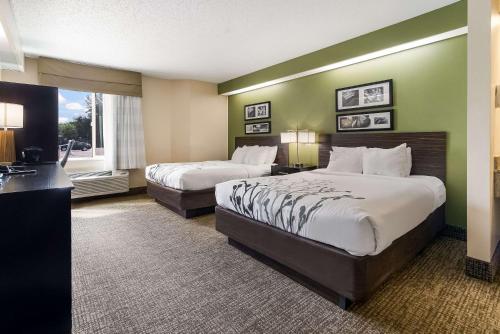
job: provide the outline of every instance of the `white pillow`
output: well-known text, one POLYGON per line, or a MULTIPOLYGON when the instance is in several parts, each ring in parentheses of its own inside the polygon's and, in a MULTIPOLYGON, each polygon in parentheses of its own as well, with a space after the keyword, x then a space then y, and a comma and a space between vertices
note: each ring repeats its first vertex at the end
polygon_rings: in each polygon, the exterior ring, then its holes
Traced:
POLYGON ((238 147, 234 152, 231 161, 235 163, 248 164, 254 165, 267 164, 271 164, 275 161, 278 147, 276 146, 260 146, 256 145, 252 146, 246 146, 238 147))
POLYGON ((249 146, 244 158, 243 164, 258 165, 265 164, 267 160, 269 155, 268 152, 268 148, 263 146, 259 146, 255 145, 256 146, 249 146))
POLYGON ((256 157, 256 156, 259 152, 257 145, 252 146, 244 146, 245 152, 245 154, 242 163, 247 164, 252 164, 256 157))
POLYGON ((412 148, 408 147, 406 149, 406 160, 405 175, 403 176, 407 177, 410 175, 412 166, 412 156, 411 149, 412 148))
POLYGON ((267 155, 264 163, 267 164, 273 164, 276 159, 278 148, 277 146, 266 146, 267 155))
POLYGON ((340 147, 332 146, 332 150, 330 154, 330 160, 327 169, 338 172, 344 172, 357 173, 361 174, 363 171, 363 153, 366 149, 366 147, 340 147))
POLYGON ((406 176, 408 167, 407 156, 407 149, 406 143, 391 149, 371 148, 364 151, 363 156, 363 174, 392 176, 401 177, 406 176))
POLYGON ((242 147, 237 147, 233 154, 231 158, 231 161, 235 163, 243 163, 245 154, 245 149, 242 147))
POLYGON ((277 146, 269 147, 271 146, 250 146, 246 155, 245 156, 244 163, 249 164, 255 165, 268 164, 272 164, 276 158, 277 150, 277 146))
POLYGON ((269 155, 269 151, 267 147, 259 147, 259 149, 256 154, 255 156, 255 160, 250 164, 256 165, 260 165, 265 164, 268 159, 269 155))

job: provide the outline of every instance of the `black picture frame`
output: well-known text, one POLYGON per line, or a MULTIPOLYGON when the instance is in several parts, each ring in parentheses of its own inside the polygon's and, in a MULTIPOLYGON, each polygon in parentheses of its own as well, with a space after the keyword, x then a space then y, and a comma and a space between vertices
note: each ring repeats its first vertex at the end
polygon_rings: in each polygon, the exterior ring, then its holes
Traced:
POLYGON ((266 101, 264 102, 257 103, 246 105, 244 107, 244 120, 247 121, 252 121, 262 119, 266 119, 271 118, 271 101, 266 101), (266 110, 267 112, 266 114, 262 116, 258 115, 257 110, 257 109, 262 106, 266 106, 266 110), (249 117, 252 107, 255 113, 255 116, 251 117, 249 117))
POLYGON ((266 134, 272 133, 271 132, 271 124, 270 120, 265 122, 248 123, 244 124, 244 126, 245 134, 247 135, 266 134), (249 127, 261 125, 263 124, 267 124, 267 129, 264 130, 266 131, 252 132, 248 132, 249 126, 251 126, 249 127))
MULTIPOLYGON (((346 112, 362 110, 384 108, 393 106, 393 78, 385 80, 367 83, 359 85, 340 88, 335 90, 335 100, 336 112, 346 112), (388 85, 388 97, 379 104, 373 103, 368 104, 370 105, 365 105, 365 102, 361 103, 361 92, 364 93, 364 89, 374 89, 369 86, 383 86, 388 85), (347 92, 349 91, 353 91, 354 96, 357 96, 358 104, 351 106, 342 106, 339 97, 339 93, 347 92), (382 103, 386 101, 388 103, 382 103)), ((357 102, 354 98, 352 103, 357 102)))
POLYGON ((394 110, 382 110, 378 111, 374 111, 354 113, 345 114, 341 114, 337 115, 336 119, 337 123, 336 127, 338 133, 343 132, 357 132, 380 131, 390 131, 394 130, 394 110), (341 122, 342 118, 349 118, 357 116, 361 116, 362 115, 366 115, 370 116, 370 127, 359 127, 351 128, 347 127, 341 128, 341 122), (376 114, 386 114, 389 120, 389 124, 386 126, 377 126, 373 120, 376 114))

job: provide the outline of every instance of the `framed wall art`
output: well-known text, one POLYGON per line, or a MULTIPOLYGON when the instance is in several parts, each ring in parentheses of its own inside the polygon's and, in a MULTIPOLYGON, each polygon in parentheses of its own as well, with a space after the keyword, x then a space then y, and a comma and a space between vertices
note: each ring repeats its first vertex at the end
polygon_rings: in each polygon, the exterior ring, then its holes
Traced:
POLYGON ((267 134, 271 132, 271 122, 260 122, 258 123, 253 123, 245 124, 245 134, 267 134))
POLYGON ((355 86, 336 89, 336 112, 344 112, 372 108, 377 108, 393 106, 393 82, 391 78, 390 80, 376 82, 355 86))
POLYGON ((337 132, 371 131, 376 131, 393 130, 394 128, 393 110, 389 110, 385 111, 381 111, 360 113, 337 115, 337 132))
POLYGON ((271 103, 272 102, 268 101, 267 102, 263 102, 254 104, 246 105, 244 107, 244 111, 245 121, 270 118, 271 116, 271 103))

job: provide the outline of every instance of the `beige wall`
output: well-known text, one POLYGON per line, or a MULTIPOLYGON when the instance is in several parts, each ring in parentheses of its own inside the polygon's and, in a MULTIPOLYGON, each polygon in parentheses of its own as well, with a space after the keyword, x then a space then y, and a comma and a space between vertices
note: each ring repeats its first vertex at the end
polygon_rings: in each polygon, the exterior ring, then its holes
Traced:
POLYGON ((167 162, 197 161, 208 160, 227 159, 227 97, 217 95, 217 86, 214 84, 188 80, 164 80, 143 76, 143 100, 142 104, 146 149, 146 159, 148 164, 167 162))
POLYGON ((492 73, 496 67, 496 44, 497 28, 492 23, 492 14, 496 5, 497 0, 469 0, 468 7, 468 100, 467 125, 467 256, 490 262, 497 243, 496 229, 495 206, 493 195, 493 159, 495 143, 494 136, 496 124, 494 110, 492 106, 493 90, 493 82, 497 79, 492 73))
MULTIPOLYGON (((494 127, 493 131, 494 141, 494 157, 500 157, 500 108, 496 108, 495 99, 496 101, 496 87, 500 85, 500 0, 491 0, 491 60, 492 64, 491 73, 491 107, 494 117, 494 127)), ((493 253, 496 246, 500 240, 500 199, 494 199, 494 212, 492 230, 493 237, 491 247, 493 253)))
POLYGON ((495 108, 495 87, 500 84, 500 16, 499 12, 500 8, 500 0, 493 0, 491 8, 491 27, 492 25, 491 34, 491 66, 492 64, 491 73, 491 87, 492 91, 491 98, 491 107, 494 111, 494 118, 495 122, 494 133, 494 156, 500 156, 500 133, 497 132, 500 130, 500 108, 495 108))
POLYGON ((143 123, 145 135, 146 149, 146 160, 148 164, 168 161, 172 161, 172 143, 171 139, 170 126, 172 119, 172 106, 170 102, 172 99, 172 82, 167 80, 157 79, 145 76, 144 75, 142 80, 143 88, 143 98, 142 102, 143 118, 143 123))
POLYGON ((188 161, 221 160, 227 158, 227 98, 223 96, 218 96, 216 85, 200 82, 183 80, 174 82, 174 92, 175 97, 171 132, 173 137, 172 140, 172 159, 175 161, 188 161))
POLYGON ((191 88, 190 111, 191 115, 190 154, 190 161, 196 161, 214 159, 222 160, 227 159, 228 149, 228 141, 227 137, 228 131, 228 101, 227 97, 218 95, 217 86, 210 84, 198 82, 193 82, 191 88))
MULTIPOLYGON (((143 76, 142 81, 143 88, 142 107, 145 138, 146 159, 148 164, 166 162, 174 162, 227 159, 227 97, 217 95, 217 84, 188 80, 167 80, 143 76)), ((14 82, 30 84, 38 84, 38 68, 36 59, 26 58, 25 72, 0 71, 0 80, 14 82)), ((70 160, 66 168, 70 171, 80 171, 99 170, 104 168, 103 160, 70 160)), ((145 186, 144 170, 130 170, 130 187, 136 187, 145 186)))

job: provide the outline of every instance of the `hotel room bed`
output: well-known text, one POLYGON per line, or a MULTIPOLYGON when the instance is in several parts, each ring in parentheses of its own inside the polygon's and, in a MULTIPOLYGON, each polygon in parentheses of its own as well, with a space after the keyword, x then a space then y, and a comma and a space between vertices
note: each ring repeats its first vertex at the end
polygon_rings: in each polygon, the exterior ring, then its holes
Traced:
POLYGON ((231 244, 276 262, 277 266, 286 267, 286 272, 344 308, 351 302, 365 299, 392 273, 400 268, 425 247, 444 226, 444 213, 445 191, 444 187, 446 139, 446 133, 386 133, 382 134, 336 134, 322 136, 319 151, 319 165, 324 168, 328 164, 330 147, 334 145, 348 147, 368 145, 374 147, 389 148, 404 143, 411 147, 413 157, 412 176, 406 178, 331 172, 323 169, 283 176, 230 181, 217 185, 216 229, 227 235, 231 244))
MULTIPOLYGON (((271 164, 262 164, 256 165, 237 163, 230 161, 207 161, 203 162, 157 164, 146 167, 147 190, 148 194, 161 204, 184 217, 189 218, 208 213, 213 212, 216 204, 214 187, 218 183, 234 179, 247 178, 270 175, 271 169, 271 164)), ((288 148, 281 144, 279 136, 256 136, 254 137, 235 137, 235 148, 246 146, 278 146, 274 163, 286 164, 288 160, 288 148)))
POLYGON ((331 172, 326 169, 319 169, 314 171, 298 173, 285 176, 277 176, 227 181, 216 186, 216 198, 218 205, 247 217, 299 236, 324 243, 344 250, 353 255, 361 256, 378 254, 388 247, 393 241, 417 226, 445 202, 445 185, 437 178, 429 176, 411 176, 406 178, 331 172))
POLYGON ((182 163, 171 163, 157 164, 146 167, 146 180, 153 182, 165 187, 169 187, 181 190, 200 190, 212 188, 218 183, 233 179, 244 178, 250 178, 269 175, 271 174, 271 164, 253 165, 234 163, 230 161, 210 161, 182 163))

